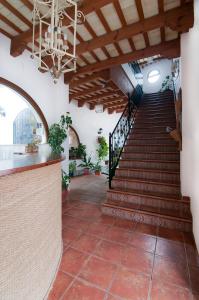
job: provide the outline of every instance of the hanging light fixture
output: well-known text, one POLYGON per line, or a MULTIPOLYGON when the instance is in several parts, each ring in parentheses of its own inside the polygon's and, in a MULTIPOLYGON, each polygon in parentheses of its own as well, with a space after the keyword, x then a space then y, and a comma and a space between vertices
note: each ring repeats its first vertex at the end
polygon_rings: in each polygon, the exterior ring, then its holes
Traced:
POLYGON ((38 69, 42 71, 50 71, 56 83, 62 73, 68 73, 66 72, 76 71, 76 33, 77 25, 84 22, 85 18, 82 12, 77 10, 77 3, 72 0, 34 0, 33 21, 33 35, 32 58, 38 58, 38 69), (70 33, 73 38, 70 46, 68 40, 68 33, 70 33))

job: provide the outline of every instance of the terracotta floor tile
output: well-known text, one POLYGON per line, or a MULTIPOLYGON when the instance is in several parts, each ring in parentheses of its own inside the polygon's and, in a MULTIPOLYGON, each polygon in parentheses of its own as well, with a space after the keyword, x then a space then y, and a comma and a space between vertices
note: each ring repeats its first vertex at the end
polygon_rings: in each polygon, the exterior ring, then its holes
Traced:
POLYGON ((105 231, 104 238, 108 240, 113 241, 120 243, 128 243, 130 236, 130 232, 126 230, 118 228, 119 227, 113 227, 109 228, 106 232, 105 231))
POLYGON ((177 242, 158 238, 157 241, 156 250, 156 254, 160 256, 168 257, 170 259, 175 262, 178 262, 179 260, 183 262, 186 262, 186 255, 184 245, 185 244, 177 242))
POLYGON ((116 222, 116 218, 115 218, 111 216, 105 215, 101 215, 98 220, 98 222, 103 224, 110 225, 110 226, 114 224, 116 222))
POLYGON ((183 232, 184 241, 186 244, 190 244, 195 245, 195 241, 194 238, 193 233, 189 232, 191 233, 187 232, 183 232))
POLYGON ((109 261, 110 262, 117 264, 121 264, 122 258, 124 255, 125 250, 125 246, 107 241, 102 241, 98 246, 94 253, 98 256, 109 261))
POLYGON ((102 291, 93 286, 92 286, 88 283, 81 281, 77 279, 72 285, 62 299, 63 300, 103 300, 105 295, 105 292, 102 291))
POLYGON ((110 290, 110 293, 121 297, 125 299, 126 300, 147 300, 147 298, 149 287, 150 277, 146 276, 142 274, 136 273, 123 268, 121 268, 117 274, 114 280, 110 290))
POLYGON ((89 256, 77 250, 72 248, 68 248, 64 253, 62 259, 60 267, 60 270, 63 271, 76 275, 80 270, 88 257, 89 256))
POLYGON ((197 294, 193 293, 192 296, 193 298, 190 300, 199 300, 199 294, 197 294))
POLYGON ((63 228, 66 228, 71 227, 77 229, 82 229, 80 230, 84 231, 88 228, 90 224, 91 223, 86 220, 82 220, 68 215, 63 215, 62 220, 63 224, 63 228))
POLYGON ((191 266, 199 267, 199 255, 197 250, 195 246, 190 244, 186 244, 185 246, 187 254, 188 264, 191 266))
POLYGON ((75 229, 71 228, 64 228, 62 232, 63 243, 66 244, 70 243, 70 242, 75 240, 81 235, 82 231, 80 230, 75 229))
POLYGON ((121 300, 121 298, 119 297, 108 294, 106 300, 121 300))
POLYGON ((85 234, 83 234, 71 244, 71 246, 81 251, 83 251, 91 253, 95 250, 98 243, 99 243, 99 239, 95 237, 85 234))
POLYGON ((103 237, 105 233, 106 232, 110 229, 110 225, 99 223, 101 222, 94 222, 96 223, 92 223, 91 227, 90 225, 87 231, 87 233, 98 236, 99 237, 103 237))
POLYGON ((189 288, 189 281, 186 264, 180 263, 176 263, 165 257, 162 257, 156 256, 155 259, 153 274, 153 277, 155 281, 161 280, 164 283, 172 284, 180 286, 185 288, 189 288))
POLYGON ((135 227, 136 223, 132 221, 127 220, 117 219, 114 225, 114 226, 128 230, 133 230, 135 227))
POLYGON ((152 286, 151 294, 150 299, 153 300, 191 300, 191 295, 189 291, 189 290, 179 287, 159 282, 157 283, 153 283, 152 286))
POLYGON ((95 284, 104 289, 108 288, 115 273, 117 268, 116 266, 108 262, 101 259, 95 257, 91 257, 87 263, 82 269, 80 273, 79 277, 84 279, 94 284, 95 284))
POLYGON ((153 261, 154 257, 153 254, 146 252, 140 249, 133 247, 129 246, 125 248, 124 256, 122 259, 122 264, 127 268, 129 268, 136 271, 148 274, 151 274, 152 270, 153 261))
POLYGON ((183 242, 184 238, 183 237, 183 232, 161 227, 159 227, 158 231, 158 235, 160 238, 164 238, 170 240, 176 241, 183 242))
POLYGON ((129 243, 138 248, 140 248, 146 251, 154 253, 153 252, 155 251, 156 243, 156 237, 150 236, 149 235, 138 232, 133 232, 131 235, 129 242, 129 243))
POLYGON ((58 272, 56 279, 54 283, 51 291, 48 297, 48 300, 59 300, 61 296, 62 296, 69 285, 72 281, 73 279, 74 278, 62 272, 58 272))
POLYGON ((189 268, 190 274, 191 286, 194 293, 199 294, 199 269, 198 267, 194 267, 192 266, 190 267, 189 268))
POLYGON ((157 236, 157 230, 158 230, 156 226, 149 225, 140 223, 137 223, 136 227, 135 228, 136 231, 140 232, 154 236, 157 236))

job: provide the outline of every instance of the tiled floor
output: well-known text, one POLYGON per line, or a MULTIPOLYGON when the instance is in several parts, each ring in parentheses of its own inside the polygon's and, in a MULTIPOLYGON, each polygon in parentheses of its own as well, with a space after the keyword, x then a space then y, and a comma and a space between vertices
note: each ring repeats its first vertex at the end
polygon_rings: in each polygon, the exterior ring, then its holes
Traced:
POLYGON ((146 300, 199 300, 199 257, 195 249, 193 240, 191 235, 167 230, 117 219, 101 215, 100 204, 105 198, 106 188, 106 177, 93 175, 76 178, 71 183, 69 196, 63 205, 63 233, 64 253, 58 274, 48 300, 146 300))

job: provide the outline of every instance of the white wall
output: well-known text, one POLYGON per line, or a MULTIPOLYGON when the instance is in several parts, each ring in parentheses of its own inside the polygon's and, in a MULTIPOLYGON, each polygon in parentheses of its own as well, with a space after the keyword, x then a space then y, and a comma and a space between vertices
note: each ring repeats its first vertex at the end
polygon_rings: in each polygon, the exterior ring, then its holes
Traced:
POLYGON ((199 251, 199 1, 195 0, 194 5, 195 21, 194 28, 187 33, 183 34, 181 40, 181 59, 182 81, 182 137, 181 170, 181 174, 182 194, 191 197, 191 209, 193 217, 193 230, 198 249, 199 251))
MULTIPOLYGON (((59 120, 61 114, 68 111, 68 86, 64 84, 63 77, 59 80, 57 84, 55 85, 49 73, 43 74, 37 70, 37 66, 35 61, 30 58, 30 54, 27 50, 20 56, 15 58, 10 55, 10 39, 1 34, 0 35, 0 76, 14 83, 26 91, 34 100, 38 104, 42 111, 49 125, 59 120)), ((68 155, 68 151, 66 151, 66 155, 68 155)))
POLYGON ((143 76, 143 89, 144 93, 152 93, 159 92, 162 86, 162 84, 165 79, 167 75, 171 75, 171 60, 165 59, 161 59, 163 60, 158 60, 149 65, 142 68, 141 69, 143 76), (160 74, 160 77, 157 82, 153 83, 149 83, 148 80, 148 76, 149 72, 156 69, 159 70, 160 74))
POLYGON ((102 136, 104 136, 108 143, 109 132, 112 132, 115 126, 121 115, 120 113, 116 113, 110 114, 106 111, 102 113, 97 113, 93 110, 90 110, 85 104, 82 108, 77 107, 77 101, 72 101, 69 105, 69 109, 73 121, 72 125, 77 132, 79 136, 81 142, 87 146, 87 153, 93 157, 93 159, 96 159, 97 138, 98 134, 97 133, 99 128, 103 128, 102 136))

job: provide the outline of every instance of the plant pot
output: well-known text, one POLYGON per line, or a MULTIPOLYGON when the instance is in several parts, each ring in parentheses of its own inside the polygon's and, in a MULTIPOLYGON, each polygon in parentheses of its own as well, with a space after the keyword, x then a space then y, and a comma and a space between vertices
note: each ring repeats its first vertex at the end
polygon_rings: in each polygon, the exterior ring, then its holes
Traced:
POLYGON ((85 175, 89 175, 90 173, 89 169, 87 168, 86 167, 83 171, 84 176, 85 175))
POLYGON ((99 176, 100 174, 101 176, 101 171, 96 170, 95 173, 95 175, 99 176))

